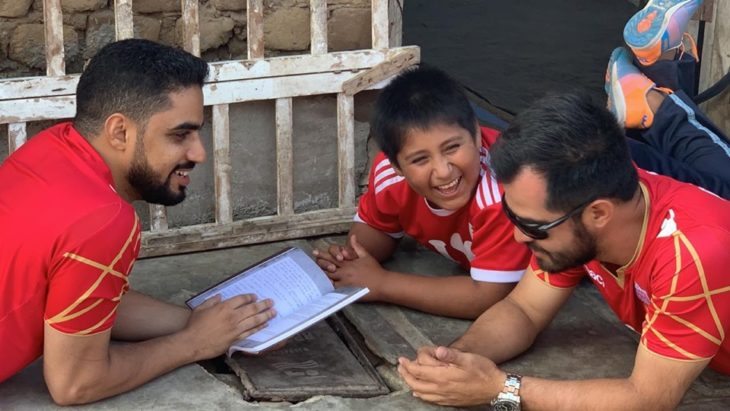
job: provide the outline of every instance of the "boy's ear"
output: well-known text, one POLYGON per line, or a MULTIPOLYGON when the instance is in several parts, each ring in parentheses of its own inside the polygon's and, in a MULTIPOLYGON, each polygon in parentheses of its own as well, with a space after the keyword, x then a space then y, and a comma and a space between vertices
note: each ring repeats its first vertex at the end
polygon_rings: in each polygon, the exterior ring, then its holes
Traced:
POLYGON ((393 168, 397 175, 402 177, 403 175, 402 171, 401 170, 397 164, 389 160, 391 167, 393 168))
POLYGON ((481 134, 481 127, 477 119, 475 122, 475 128, 476 132, 474 136, 473 135, 475 143, 475 144, 478 149, 481 148, 482 143, 481 134))

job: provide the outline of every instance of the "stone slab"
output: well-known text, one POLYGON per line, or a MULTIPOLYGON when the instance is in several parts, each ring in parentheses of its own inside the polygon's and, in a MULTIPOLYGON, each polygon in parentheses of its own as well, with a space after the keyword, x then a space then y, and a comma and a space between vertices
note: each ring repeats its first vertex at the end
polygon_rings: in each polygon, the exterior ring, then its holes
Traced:
POLYGON ((382 395, 390 392, 373 367, 358 350, 356 346, 348 347, 330 325, 333 321, 340 332, 346 332, 335 316, 330 322, 320 322, 289 340, 284 348, 259 356, 248 356, 238 353, 226 361, 240 377, 244 387, 244 395, 257 400, 290 401, 302 401, 314 396, 329 395, 352 397, 369 397, 382 395))
MULTIPOLYGON (((418 311, 386 304, 368 303, 370 304, 353 304, 344 310, 345 315, 353 323, 363 336, 368 348, 391 365, 396 365, 398 356, 414 357, 417 349, 424 344, 446 345, 463 333, 471 323, 470 321, 432 316, 418 311)), ((402 242, 393 257, 383 265, 390 270, 434 276, 453 275, 468 275, 460 266, 453 261, 422 247, 406 237, 402 242)), ((321 246, 325 242, 341 243, 346 239, 342 236, 320 240, 315 246, 321 246)))

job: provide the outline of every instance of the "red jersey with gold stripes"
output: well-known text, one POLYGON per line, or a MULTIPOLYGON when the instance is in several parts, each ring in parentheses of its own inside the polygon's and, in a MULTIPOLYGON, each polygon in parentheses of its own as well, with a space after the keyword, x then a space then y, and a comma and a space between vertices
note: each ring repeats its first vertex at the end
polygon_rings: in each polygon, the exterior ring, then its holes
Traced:
POLYGON ((42 354, 44 322, 61 332, 73 335, 90 335, 108 330, 114 323, 116 309, 121 297, 128 289, 127 277, 139 252, 140 240, 139 221, 133 208, 114 191, 111 172, 97 152, 69 123, 62 123, 40 133, 5 160, 0 166, 0 283, 0 382, 10 377, 42 354))
POLYGON ((470 272, 472 278, 479 281, 500 282, 518 282, 529 262, 529 251, 525 246, 516 242, 513 236, 513 227, 501 209, 501 187, 497 182, 489 164, 489 149, 499 135, 497 130, 481 127, 481 177, 471 202, 459 210, 434 209, 426 199, 414 191, 403 177, 397 175, 386 156, 381 152, 376 156, 370 173, 368 190, 360 199, 355 221, 362 222, 395 238, 399 238, 406 234, 412 237, 425 246, 457 262, 470 272))
POLYGON ((531 267, 541 279, 556 287, 573 287, 587 274, 603 295, 611 308, 625 324, 641 333, 641 343, 653 353, 673 359, 695 361, 711 358, 710 366, 720 372, 730 375, 730 339, 725 338, 726 331, 730 331, 730 236, 730 203, 695 186, 678 182, 670 178, 639 170, 640 182, 646 205, 641 237, 632 261, 617 270, 615 275, 599 262, 594 260, 580 268, 561 273, 550 274, 540 271, 533 257, 531 267))

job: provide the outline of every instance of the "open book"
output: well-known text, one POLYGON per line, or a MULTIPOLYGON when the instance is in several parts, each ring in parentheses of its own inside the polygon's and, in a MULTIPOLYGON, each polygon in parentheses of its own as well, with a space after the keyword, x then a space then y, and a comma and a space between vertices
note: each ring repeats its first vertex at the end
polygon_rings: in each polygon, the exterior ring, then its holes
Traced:
POLYGON ((358 287, 344 287, 335 290, 327 276, 311 258, 300 248, 287 248, 193 297, 186 302, 190 308, 195 308, 211 297, 220 294, 223 300, 242 294, 251 293, 256 294, 259 300, 269 298, 273 300, 277 315, 269 321, 267 327, 232 345, 228 351, 228 356, 237 350, 249 353, 258 353, 292 336, 350 304, 368 293, 369 289, 358 287))

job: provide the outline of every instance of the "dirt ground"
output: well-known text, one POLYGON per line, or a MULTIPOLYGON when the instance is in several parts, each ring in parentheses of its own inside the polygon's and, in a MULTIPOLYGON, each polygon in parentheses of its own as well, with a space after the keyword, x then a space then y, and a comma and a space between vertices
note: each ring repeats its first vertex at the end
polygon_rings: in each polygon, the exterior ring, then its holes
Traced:
POLYGON ((419 45, 422 49, 422 60, 445 70, 464 84, 476 91, 496 105, 513 112, 522 109, 532 100, 548 91, 579 87, 587 89, 596 99, 604 100, 603 83, 606 64, 611 51, 622 43, 623 25, 638 8, 627 0, 521 0, 517 1, 493 0, 406 0, 404 11, 404 45, 419 45))

